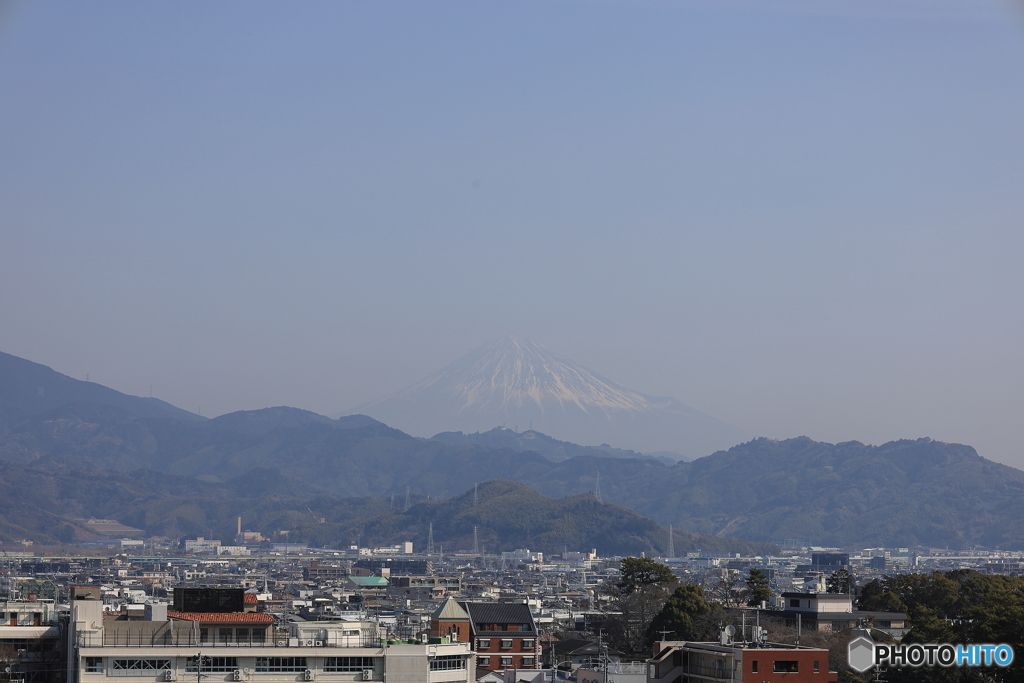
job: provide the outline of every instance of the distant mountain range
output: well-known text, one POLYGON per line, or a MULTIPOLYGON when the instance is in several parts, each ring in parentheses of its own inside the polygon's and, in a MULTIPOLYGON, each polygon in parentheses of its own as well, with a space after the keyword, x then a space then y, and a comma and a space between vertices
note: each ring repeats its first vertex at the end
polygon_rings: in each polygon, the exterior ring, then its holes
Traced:
MULTIPOLYGON (((233 413, 208 420, 190 415, 150 416, 165 405, 105 390, 92 395, 122 402, 120 406, 86 400, 69 393, 70 403, 33 408, 31 382, 21 382, 22 398, 3 372, 10 362, 0 367, 2 394, 0 430, 0 538, 89 538, 90 530, 73 522, 80 517, 109 517, 152 534, 230 533, 237 513, 263 530, 288 529, 317 542, 347 542, 354 533, 382 540, 419 532, 415 522, 392 509, 403 507, 407 491, 413 506, 437 506, 487 480, 517 481, 541 495, 558 499, 588 496, 649 518, 645 523, 700 535, 694 542, 708 549, 714 537, 726 543, 799 540, 817 545, 873 547, 917 545, 1024 549, 1024 472, 984 459, 972 447, 923 439, 870 446, 855 442, 828 445, 803 437, 780 441, 757 439, 690 462, 667 463, 651 457, 617 457, 631 452, 558 441, 540 433, 503 430, 473 434, 439 434, 437 439, 415 438, 365 415, 334 419, 288 407, 233 413), (312 528, 307 505, 331 522, 312 528), (536 451, 523 449, 528 442, 544 446, 536 451)), ((536 527, 493 532, 493 538, 522 543, 554 533, 536 527)), ((573 536, 580 543, 592 543, 590 531, 573 536)), ((660 542, 648 534, 651 549, 660 542)), ((555 505, 530 498, 533 505, 555 505)))
POLYGON ((540 431, 559 439, 592 446, 603 444, 649 452, 670 452, 693 459, 750 439, 747 433, 667 397, 653 397, 633 391, 523 338, 507 337, 483 345, 447 367, 393 395, 355 407, 347 412, 365 414, 420 437, 441 432, 486 432, 497 426, 540 431))
POLYGON ((41 414, 73 402, 101 404, 124 410, 137 417, 164 417, 187 421, 202 421, 206 419, 158 399, 127 395, 96 383, 77 380, 44 366, 0 351, 0 425, 21 417, 41 414))
POLYGON ((634 451, 615 448, 607 445, 597 446, 582 446, 569 442, 561 441, 534 430, 519 432, 504 427, 496 427, 489 431, 466 434, 462 432, 444 432, 434 435, 431 439, 451 444, 477 444, 495 448, 508 448, 517 452, 531 451, 542 455, 551 462, 560 462, 574 457, 653 458, 669 464, 682 460, 690 460, 677 454, 661 453, 645 454, 634 451))

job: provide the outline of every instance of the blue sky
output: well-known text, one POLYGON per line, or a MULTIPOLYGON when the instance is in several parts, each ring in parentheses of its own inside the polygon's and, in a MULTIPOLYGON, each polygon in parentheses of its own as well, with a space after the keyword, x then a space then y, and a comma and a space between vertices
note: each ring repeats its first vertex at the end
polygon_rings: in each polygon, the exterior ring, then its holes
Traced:
POLYGON ((521 334, 643 393, 671 396, 756 434, 870 442, 925 436, 975 445, 984 456, 1024 467, 1022 297, 1024 290, 1024 11, 1012 2, 793 2, 286 3, 0 2, 0 349, 130 393, 154 395, 207 415, 284 403, 329 414, 400 389, 498 335, 521 334))

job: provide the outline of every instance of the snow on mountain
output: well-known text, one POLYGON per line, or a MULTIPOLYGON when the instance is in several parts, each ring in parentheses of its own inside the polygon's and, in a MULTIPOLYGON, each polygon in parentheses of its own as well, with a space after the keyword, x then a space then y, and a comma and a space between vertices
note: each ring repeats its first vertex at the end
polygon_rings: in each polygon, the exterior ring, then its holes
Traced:
POLYGON ((670 398, 647 396, 625 387, 525 339, 507 337, 487 343, 430 376, 390 396, 355 407, 348 412, 365 414, 416 436, 428 436, 444 431, 484 431, 500 426, 537 429, 556 438, 586 445, 608 443, 616 447, 644 451, 671 451, 693 459, 750 439, 748 434, 670 398))

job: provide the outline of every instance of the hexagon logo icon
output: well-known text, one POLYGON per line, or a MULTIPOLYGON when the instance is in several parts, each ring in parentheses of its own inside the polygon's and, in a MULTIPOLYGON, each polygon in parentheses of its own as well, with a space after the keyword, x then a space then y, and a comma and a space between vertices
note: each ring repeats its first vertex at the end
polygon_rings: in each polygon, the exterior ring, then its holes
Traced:
POLYGON ((874 642, 870 638, 863 636, 859 636, 850 641, 848 648, 848 663, 851 668, 858 672, 862 673, 868 670, 874 666, 874 642))

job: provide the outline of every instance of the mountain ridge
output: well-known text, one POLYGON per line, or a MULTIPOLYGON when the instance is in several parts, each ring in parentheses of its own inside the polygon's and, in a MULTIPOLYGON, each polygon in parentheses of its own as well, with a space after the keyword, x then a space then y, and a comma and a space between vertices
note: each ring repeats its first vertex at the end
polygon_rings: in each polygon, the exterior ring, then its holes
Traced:
POLYGON ((108 405, 124 410, 138 417, 166 417, 183 420, 202 421, 207 419, 156 398, 132 396, 93 382, 77 380, 41 364, 0 351, 0 376, 4 381, 0 383, 0 401, 16 418, 42 413, 72 402, 84 402, 108 405))

